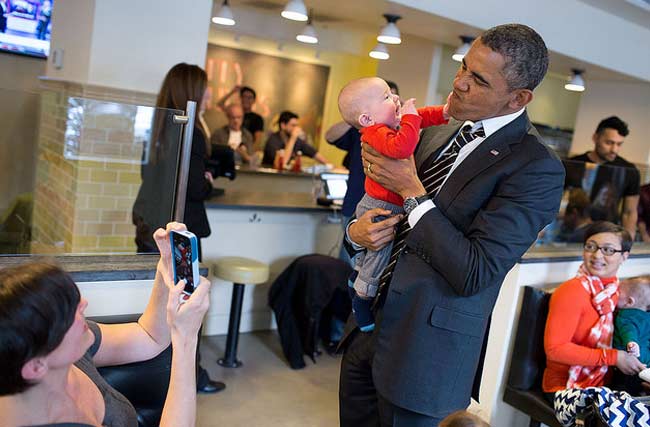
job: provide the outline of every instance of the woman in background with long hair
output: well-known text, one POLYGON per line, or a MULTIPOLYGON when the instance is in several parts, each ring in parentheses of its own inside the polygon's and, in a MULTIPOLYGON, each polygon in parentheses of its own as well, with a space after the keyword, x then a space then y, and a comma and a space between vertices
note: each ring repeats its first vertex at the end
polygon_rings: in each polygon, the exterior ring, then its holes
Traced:
MULTIPOLYGON (((148 162, 143 164, 141 169, 142 183, 133 210, 133 222, 136 226, 136 242, 139 252, 156 252, 156 246, 150 238, 151 231, 172 220, 172 211, 176 181, 177 162, 180 144, 174 144, 174 140, 179 138, 176 125, 172 123, 172 115, 163 108, 184 111, 188 101, 195 101, 201 110, 207 87, 207 75, 200 66, 184 63, 180 63, 173 66, 165 76, 156 103, 157 110, 154 119, 154 125, 148 162)), ((205 160, 209 157, 211 150, 207 129, 198 118, 194 124, 190 164, 186 192, 184 219, 187 229, 198 237, 199 261, 201 261, 201 248, 200 239, 209 236, 211 232, 203 200, 209 197, 212 191, 213 176, 205 170, 205 160)), ((197 391, 207 393, 213 393, 225 389, 224 383, 210 380, 207 373, 197 362, 197 391)), ((200 356, 197 349, 197 357, 200 362, 200 356)))

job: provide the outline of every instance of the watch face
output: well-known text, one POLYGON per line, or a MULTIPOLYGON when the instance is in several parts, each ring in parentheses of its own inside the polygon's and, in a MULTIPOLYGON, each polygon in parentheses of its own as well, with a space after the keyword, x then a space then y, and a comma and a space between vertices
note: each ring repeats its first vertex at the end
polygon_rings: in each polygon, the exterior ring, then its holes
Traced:
POLYGON ((405 211, 407 214, 409 213, 418 206, 418 201, 413 197, 409 197, 405 199, 404 200, 403 207, 405 211))

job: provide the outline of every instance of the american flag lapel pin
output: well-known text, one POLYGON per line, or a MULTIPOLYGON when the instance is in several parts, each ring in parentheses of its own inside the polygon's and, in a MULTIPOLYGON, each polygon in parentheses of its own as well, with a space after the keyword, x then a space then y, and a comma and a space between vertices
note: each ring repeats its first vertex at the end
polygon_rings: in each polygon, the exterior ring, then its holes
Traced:
POLYGON ((499 151, 493 149, 493 150, 490 151, 490 153, 494 156, 495 156, 499 155, 499 151))

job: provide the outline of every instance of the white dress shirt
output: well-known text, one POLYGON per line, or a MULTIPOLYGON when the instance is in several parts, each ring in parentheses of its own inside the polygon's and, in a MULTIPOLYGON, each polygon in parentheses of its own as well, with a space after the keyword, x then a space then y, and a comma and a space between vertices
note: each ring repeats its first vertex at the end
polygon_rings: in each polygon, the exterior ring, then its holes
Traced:
MULTIPOLYGON (((465 121, 461 129, 466 125, 472 126, 472 131, 480 127, 481 123, 485 133, 485 137, 478 137, 473 140, 461 148, 447 176, 441 186, 441 190, 449 177, 458 166, 488 137, 517 118, 524 112, 525 108, 520 109, 522 110, 507 115, 495 117, 476 122, 465 121)), ((413 228, 424 214, 435 207, 433 200, 427 200, 419 205, 408 215, 408 221, 411 228, 413 228)), ((446 148, 439 154, 441 155, 449 149, 451 145, 448 143, 446 148)), ((450 142, 456 138, 456 133, 450 142)))

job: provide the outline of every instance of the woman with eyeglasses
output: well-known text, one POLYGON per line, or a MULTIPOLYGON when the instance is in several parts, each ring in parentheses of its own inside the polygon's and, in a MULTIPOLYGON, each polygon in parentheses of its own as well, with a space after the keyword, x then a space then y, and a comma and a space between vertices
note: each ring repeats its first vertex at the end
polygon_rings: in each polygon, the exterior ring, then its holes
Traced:
POLYGON ((621 226, 605 221, 592 223, 585 231, 583 257, 583 261, 575 277, 565 282, 556 289, 551 297, 544 339, 544 346, 547 359, 547 364, 543 377, 542 387, 548 400, 552 402, 555 392, 569 388, 582 388, 606 385, 611 377, 612 371, 610 367, 615 366, 626 375, 636 374, 646 367, 633 354, 611 348, 614 328, 613 313, 619 299, 619 281, 617 277, 618 269, 628 257, 632 244, 632 240, 628 232, 621 226))

